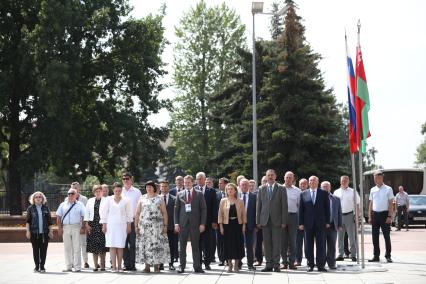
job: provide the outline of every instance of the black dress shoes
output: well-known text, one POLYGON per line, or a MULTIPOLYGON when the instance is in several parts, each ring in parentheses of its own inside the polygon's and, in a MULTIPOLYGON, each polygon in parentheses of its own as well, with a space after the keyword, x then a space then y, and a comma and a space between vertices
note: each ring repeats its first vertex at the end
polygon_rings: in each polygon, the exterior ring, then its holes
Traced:
POLYGON ((335 259, 337 261, 344 261, 344 258, 340 256, 335 259))
POLYGON ((210 264, 205 264, 205 269, 207 270, 211 270, 210 264))
POLYGON ((277 266, 273 268, 273 271, 276 272, 280 272, 281 270, 279 266, 277 266))
POLYGON ((356 257, 355 256, 351 258, 353 262, 357 261, 356 257))
POLYGON ((159 270, 164 270, 164 264, 160 264, 159 266, 159 270))
POLYGON ((322 268, 318 268, 318 271, 323 272, 327 272, 327 271, 323 266, 322 268))
POLYGON ((307 272, 312 272, 314 269, 314 267, 309 267, 307 270, 307 272))
POLYGON ((380 262, 380 258, 378 257, 373 257, 373 258, 368 260, 368 262, 380 262))
POLYGON ((193 272, 198 273, 205 273, 203 269, 201 268, 197 268, 193 270, 195 271, 193 272))
POLYGON ((338 268, 336 267, 329 267, 330 270, 336 270, 338 268))
POLYGON ((185 272, 185 268, 179 266, 178 270, 176 271, 179 273, 184 273, 185 272))
POLYGON ((174 271, 175 269, 174 265, 172 264, 174 263, 169 263, 169 269, 170 271, 174 271))
POLYGON ((394 261, 390 258, 392 257, 386 257, 386 259, 388 263, 392 263, 394 261))
POLYGON ((270 267, 266 267, 262 269, 261 272, 271 272, 274 270, 270 267))

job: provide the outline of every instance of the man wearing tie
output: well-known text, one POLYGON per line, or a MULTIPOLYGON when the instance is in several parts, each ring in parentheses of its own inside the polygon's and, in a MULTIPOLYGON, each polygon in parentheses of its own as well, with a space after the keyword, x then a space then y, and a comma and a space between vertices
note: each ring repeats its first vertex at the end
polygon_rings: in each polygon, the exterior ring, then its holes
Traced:
POLYGON ((214 242, 212 230, 216 230, 218 228, 217 223, 218 212, 216 202, 216 191, 206 186, 206 176, 204 172, 199 172, 196 174, 197 188, 202 194, 204 196, 207 210, 206 224, 205 231, 201 234, 200 239, 200 252, 204 257, 202 258, 205 266, 205 270, 211 270, 210 264, 214 258, 212 247, 212 242, 214 242))
POLYGON ((337 232, 342 230, 342 215, 341 202, 339 198, 331 194, 331 184, 327 181, 323 181, 321 184, 321 188, 327 192, 330 204, 330 227, 326 229, 326 261, 329 269, 336 270, 336 248, 337 232))
POLYGON ((262 229, 263 235, 263 240, 265 252, 266 263, 266 267, 260 271, 265 272, 269 272, 271 271, 280 272, 279 262, 280 258, 281 238, 281 230, 287 226, 287 215, 288 209, 287 198, 287 194, 284 188, 276 182, 276 172, 272 168, 266 171, 267 184, 261 186, 257 195, 256 218, 257 227, 262 229))
POLYGON ((172 196, 177 196, 177 193, 184 189, 184 178, 181 176, 176 176, 175 179, 175 187, 171 189, 170 188, 169 194, 174 195, 172 196))
POLYGON ((325 230, 330 227, 330 209, 328 193, 318 188, 319 180, 317 176, 311 176, 309 179, 309 186, 310 188, 301 193, 301 197, 299 211, 299 229, 305 231, 305 253, 308 263, 308 272, 312 272, 315 265, 314 258, 314 242, 315 240, 316 252, 316 264, 319 271, 325 272, 327 271, 324 267, 326 262, 325 245, 325 230))
POLYGON ((187 175, 184 179, 184 184, 185 190, 180 191, 177 196, 175 206, 174 213, 175 231, 179 234, 180 252, 179 250, 180 262, 178 273, 184 273, 186 265, 186 250, 189 235, 191 242, 194 272, 198 273, 204 273, 201 266, 201 255, 199 249, 200 234, 205 231, 207 212, 205 200, 201 192, 193 188, 193 176, 187 175))
MULTIPOLYGON (((225 264, 224 252, 223 243, 223 236, 220 232, 219 228, 215 230, 216 234, 216 239, 217 249, 219 261, 219 266, 224 266, 225 264)), ((230 181, 226 178, 223 177, 219 179, 219 184, 218 182, 219 187, 216 193, 216 207, 217 207, 216 211, 220 210, 219 209, 219 205, 222 198, 226 197, 225 187, 229 182, 230 181)))
MULTIPOLYGON (((169 270, 175 270, 173 263, 178 256, 176 253, 178 250, 178 236, 174 229, 174 209, 175 205, 176 197, 170 194, 169 193, 169 183, 166 181, 160 181, 160 188, 162 196, 163 196, 166 207, 168 217, 168 221, 167 234, 169 244, 170 252, 170 257, 169 270)), ((162 264, 159 269, 162 270, 162 264)))
MULTIPOLYGON (((250 187, 250 183, 248 179, 244 178, 240 180, 241 198, 245 207, 247 219, 247 222, 245 234, 245 244, 247 260, 248 269, 252 271, 256 270, 255 269, 254 264, 254 242, 256 231, 256 194, 249 191, 250 187)), ((242 263, 241 261, 238 263, 242 263)))

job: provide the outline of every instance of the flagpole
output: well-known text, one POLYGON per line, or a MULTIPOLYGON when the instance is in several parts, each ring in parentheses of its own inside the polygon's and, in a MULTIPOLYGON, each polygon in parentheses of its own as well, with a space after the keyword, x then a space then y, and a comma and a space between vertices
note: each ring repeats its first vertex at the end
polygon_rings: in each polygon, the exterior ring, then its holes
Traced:
MULTIPOLYGON (((362 258, 361 264, 363 269, 365 268, 365 264, 364 245, 364 199, 363 178, 363 172, 362 167, 363 163, 362 156, 362 145, 358 145, 360 146, 359 152, 359 171, 360 195, 360 199, 361 217, 362 215, 361 222, 361 260, 362 258)), ((361 24, 359 19, 357 24, 358 30, 358 49, 360 45, 360 32, 361 24)), ((361 126, 360 128, 361 132, 360 134, 359 134, 361 138, 360 141, 362 143, 366 141, 363 141, 361 126)), ((358 52, 357 55, 358 57, 358 52)))
POLYGON ((357 192, 356 187, 357 189, 356 179, 355 160, 354 153, 351 153, 352 170, 353 188, 354 192, 353 197, 354 206, 355 210, 355 236, 356 248, 357 254, 356 252, 357 258, 357 262, 358 266, 360 263, 359 244, 358 232, 359 228, 358 224, 359 216, 359 212, 357 204, 357 200, 356 196, 357 192))

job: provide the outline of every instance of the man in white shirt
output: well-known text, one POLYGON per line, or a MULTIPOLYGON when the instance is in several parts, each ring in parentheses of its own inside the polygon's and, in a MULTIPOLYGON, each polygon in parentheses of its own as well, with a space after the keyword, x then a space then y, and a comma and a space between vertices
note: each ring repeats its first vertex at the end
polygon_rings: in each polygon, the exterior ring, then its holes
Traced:
MULTIPOLYGON (((84 263, 84 268, 89 268, 88 260, 87 245, 87 233, 85 230, 84 233, 80 234, 80 241, 81 253, 84 263)), ((76 200, 82 202, 84 206, 86 206, 88 201, 87 197, 81 194, 81 187, 79 183, 80 182, 75 182, 71 183, 71 188, 73 188, 77 190, 76 200)), ((67 197, 65 200, 67 201, 67 197)))
MULTIPOLYGON (((351 256, 352 261, 357 261, 357 249, 356 234, 355 217, 354 194, 354 189, 349 187, 349 177, 345 175, 340 177, 340 182, 341 186, 339 189, 335 190, 333 195, 339 198, 341 203, 342 213, 342 230, 338 230, 338 256, 335 261, 344 261, 344 241, 345 233, 347 232, 349 239, 350 248, 351 256)), ((360 198, 358 192, 355 192, 356 200, 356 209, 359 217, 359 210, 360 198)))
POLYGON ((70 188, 67 193, 68 197, 66 201, 62 202, 56 212, 57 219, 58 233, 63 239, 65 254, 65 260, 66 268, 63 272, 71 272, 72 267, 74 267, 76 273, 81 271, 81 255, 80 234, 85 233, 85 228, 83 220, 85 212, 84 204, 76 200, 77 192, 75 188, 70 188))
POLYGON ((408 195, 404 190, 403 186, 399 186, 399 192, 396 194, 395 199, 395 203, 397 210, 397 214, 398 226, 397 231, 400 231, 402 226, 402 215, 404 215, 404 222, 406 226, 406 231, 408 231, 409 224, 408 221, 409 201, 408 195))
POLYGON ((374 257, 368 261, 371 262, 380 262, 380 246, 379 242, 380 228, 385 240, 385 246, 386 248, 385 257, 388 263, 393 262, 391 258, 391 251, 390 228, 392 220, 393 208, 393 203, 394 197, 392 188, 383 183, 383 172, 379 170, 374 173, 375 187, 371 188, 369 199, 369 223, 372 224, 372 238, 374 250, 374 257))
MULTIPOLYGON (((123 254, 124 266, 125 266, 124 270, 131 271, 136 271, 135 263, 136 243, 136 239, 135 226, 134 221, 131 224, 131 232, 127 236, 124 250, 123 254)), ((130 200, 132 213, 134 216, 137 206, 138 202, 141 196, 141 193, 139 189, 132 186, 132 176, 128 171, 122 175, 123 188, 122 191, 122 197, 128 198, 130 200)))
POLYGON ((293 172, 289 171, 285 173, 284 180, 284 187, 287 192, 288 210, 288 226, 282 230, 281 254, 283 265, 280 269, 288 269, 296 270, 295 261, 296 263, 296 250, 297 248, 296 243, 298 227, 298 213, 299 209, 300 199, 301 190, 293 185, 294 180, 294 176, 293 172))

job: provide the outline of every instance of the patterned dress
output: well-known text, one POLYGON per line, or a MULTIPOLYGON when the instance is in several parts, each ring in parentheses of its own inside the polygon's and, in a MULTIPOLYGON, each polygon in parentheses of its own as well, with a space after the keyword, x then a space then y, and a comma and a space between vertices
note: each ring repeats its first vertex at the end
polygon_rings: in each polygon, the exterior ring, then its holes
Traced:
POLYGON ((157 196, 150 198, 145 194, 140 198, 141 208, 141 213, 139 217, 139 225, 140 235, 137 239, 136 250, 136 261, 139 263, 145 263, 151 265, 163 263, 168 263, 170 260, 170 253, 167 236, 168 235, 162 234, 163 224, 163 217, 161 213, 160 205, 162 201, 162 196, 157 196))
POLYGON ((87 252, 89 253, 100 254, 104 253, 108 251, 108 248, 105 247, 105 236, 103 232, 102 231, 102 225, 99 223, 100 219, 99 211, 101 199, 97 200, 95 200, 94 207, 94 214, 93 221, 89 221, 88 223, 91 228, 91 234, 87 234, 87 252))

